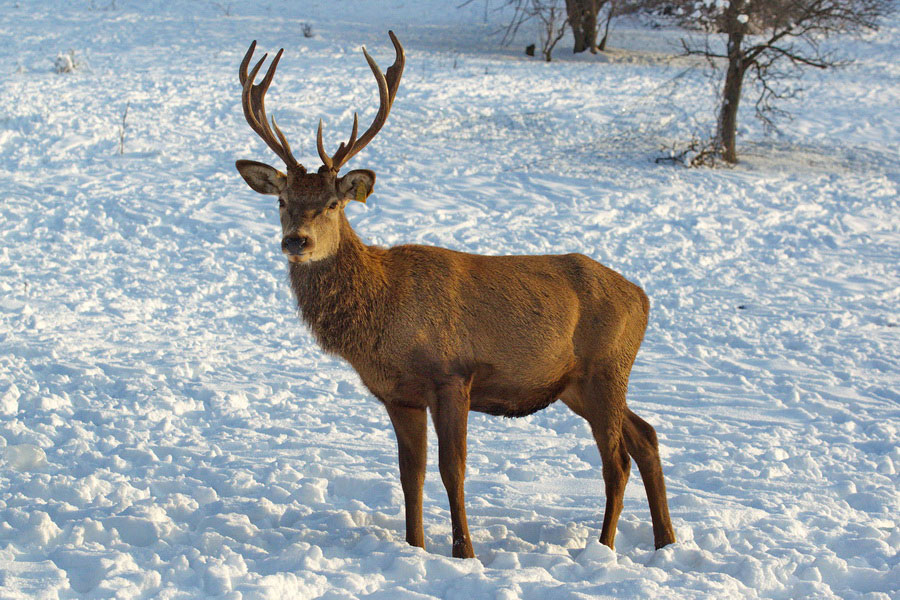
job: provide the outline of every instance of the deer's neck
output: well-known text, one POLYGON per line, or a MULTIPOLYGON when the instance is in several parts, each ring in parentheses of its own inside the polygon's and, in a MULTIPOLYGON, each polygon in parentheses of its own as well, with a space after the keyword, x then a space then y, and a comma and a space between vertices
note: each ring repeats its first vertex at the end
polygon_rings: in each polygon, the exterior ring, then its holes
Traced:
POLYGON ((335 256, 310 264, 290 264, 290 282, 303 318, 325 351, 338 354, 348 360, 361 359, 372 356, 383 316, 385 288, 385 275, 381 258, 384 250, 364 245, 342 216, 341 242, 335 256))

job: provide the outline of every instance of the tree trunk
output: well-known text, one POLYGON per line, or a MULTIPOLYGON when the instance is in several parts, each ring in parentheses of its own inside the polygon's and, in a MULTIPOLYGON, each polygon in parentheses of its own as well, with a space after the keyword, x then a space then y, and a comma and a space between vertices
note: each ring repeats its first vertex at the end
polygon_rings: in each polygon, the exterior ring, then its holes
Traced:
POLYGON ((743 0, 732 1, 725 15, 728 38, 728 65, 723 90, 718 123, 717 140, 721 147, 722 157, 726 162, 737 163, 736 144, 736 133, 738 110, 741 98, 743 80, 746 70, 745 58, 742 45, 746 30, 745 25, 736 19, 741 14, 745 4, 743 0))
POLYGON ((570 27, 574 37, 573 53, 578 53, 588 50, 596 53, 597 25, 597 16, 601 2, 597 0, 566 0, 566 9, 570 27))
POLYGON ((738 109, 740 103, 743 79, 745 70, 743 66, 742 56, 734 59, 729 58, 729 64, 725 79, 719 116, 717 137, 722 149, 722 156, 725 161, 732 163, 737 163, 736 144, 736 133, 738 109))

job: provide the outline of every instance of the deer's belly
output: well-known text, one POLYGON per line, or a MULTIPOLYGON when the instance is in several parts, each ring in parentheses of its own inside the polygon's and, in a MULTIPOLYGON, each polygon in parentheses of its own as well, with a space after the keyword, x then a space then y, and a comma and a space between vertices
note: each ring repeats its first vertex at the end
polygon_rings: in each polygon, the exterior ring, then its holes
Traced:
POLYGON ((371 376, 376 374, 360 372, 363 381, 373 394, 383 402, 413 408, 425 408, 435 402, 441 389, 456 380, 469 390, 471 410, 499 416, 512 417, 526 416, 547 407, 559 398, 567 387, 577 379, 578 373, 571 359, 567 360, 541 362, 537 361, 530 364, 531 369, 509 370, 497 365, 482 363, 457 364, 434 366, 426 364, 407 371, 386 369, 388 376, 371 376))
POLYGON ((509 417, 517 417, 526 416, 547 407, 559 398, 572 380, 573 373, 569 371, 555 377, 536 382, 529 383, 523 378, 517 380, 496 377, 478 378, 473 379, 470 395, 470 409, 488 414, 509 417))

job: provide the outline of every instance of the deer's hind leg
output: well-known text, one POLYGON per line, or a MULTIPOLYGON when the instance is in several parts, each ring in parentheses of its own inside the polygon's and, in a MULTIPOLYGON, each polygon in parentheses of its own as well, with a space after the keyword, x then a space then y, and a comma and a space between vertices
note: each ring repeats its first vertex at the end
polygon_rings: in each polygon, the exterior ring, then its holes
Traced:
POLYGON ((650 509, 654 535, 655 547, 658 549, 674 542, 675 537, 669 513, 664 479, 659 455, 657 435, 653 427, 630 410, 626 408, 626 415, 623 422, 625 442, 628 452, 637 464, 645 489, 650 509))
POLYGON ((620 378, 595 375, 588 378, 580 388, 567 390, 561 398, 566 405, 588 421, 601 456, 603 476, 606 494, 606 503, 600 542, 613 549, 617 523, 624 504, 624 492, 630 472, 630 458, 626 446, 623 431, 626 412, 625 393, 627 386, 627 377, 623 383, 620 378))

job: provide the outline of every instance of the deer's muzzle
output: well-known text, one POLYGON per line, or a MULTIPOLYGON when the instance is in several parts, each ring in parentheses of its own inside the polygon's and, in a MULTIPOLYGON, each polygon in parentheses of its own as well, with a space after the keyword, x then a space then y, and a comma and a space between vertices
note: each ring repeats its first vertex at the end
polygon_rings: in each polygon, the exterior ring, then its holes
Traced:
POLYGON ((306 236, 293 235, 284 237, 281 245, 282 251, 288 258, 292 262, 303 262, 304 259, 307 258, 312 248, 312 240, 306 236))

